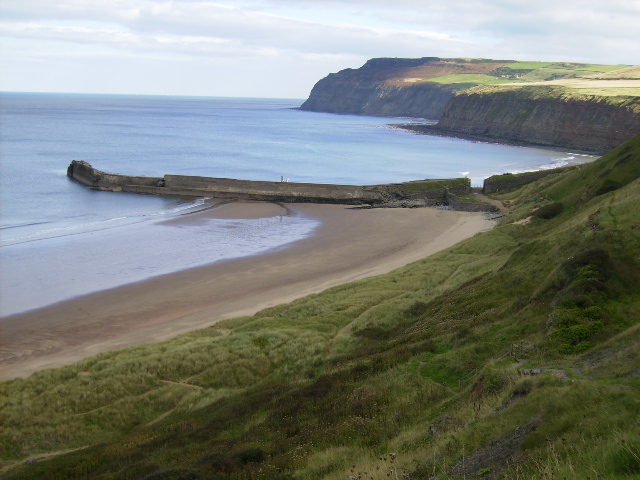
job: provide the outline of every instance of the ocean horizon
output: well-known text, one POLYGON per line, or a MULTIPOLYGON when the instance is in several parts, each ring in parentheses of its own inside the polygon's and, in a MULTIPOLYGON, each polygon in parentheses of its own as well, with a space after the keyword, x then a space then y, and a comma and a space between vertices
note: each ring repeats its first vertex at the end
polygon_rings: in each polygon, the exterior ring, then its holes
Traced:
POLYGON ((295 182, 363 185, 466 176, 476 185, 495 173, 528 171, 590 161, 594 157, 548 149, 482 143, 453 138, 418 135, 388 126, 417 120, 307 112, 297 109, 304 100, 85 94, 0 93, 0 267, 0 318, 67 299, 184 269, 285 247, 311 234, 318 224, 314 219, 292 216, 268 219, 241 219, 212 221, 186 229, 168 228, 161 220, 200 209, 207 200, 92 191, 65 176, 71 160, 85 160, 104 172, 146 176, 173 174, 276 181, 283 177, 295 182))

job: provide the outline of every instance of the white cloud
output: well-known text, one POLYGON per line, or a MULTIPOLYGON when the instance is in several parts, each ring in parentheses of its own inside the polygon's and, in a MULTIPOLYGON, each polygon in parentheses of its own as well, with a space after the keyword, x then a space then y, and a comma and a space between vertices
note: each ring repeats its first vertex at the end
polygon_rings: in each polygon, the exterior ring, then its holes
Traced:
MULTIPOLYGON (((172 64, 201 78, 198 91, 206 86, 205 76, 213 74, 210 66, 224 66, 226 83, 223 87, 218 71, 206 94, 216 95, 216 90, 237 91, 239 95, 265 95, 263 78, 269 78, 279 97, 283 91, 305 96, 315 81, 333 71, 348 67, 358 67, 370 57, 388 56, 397 57, 452 56, 579 61, 598 63, 635 63, 640 56, 636 30, 640 20, 640 3, 621 0, 602 1, 552 0, 525 1, 519 0, 394 0, 238 0, 48 0, 6 0, 0 4, 0 13, 4 55, 1 61, 12 65, 0 79, 0 89, 15 89, 30 82, 39 90, 61 90, 65 82, 51 84, 59 75, 46 74, 44 65, 56 65, 55 59, 64 57, 69 70, 82 71, 84 64, 111 63, 121 59, 119 69, 163 71, 163 78, 181 79, 165 82, 168 88, 180 84, 194 88, 195 80, 184 83, 185 76, 176 72, 172 64), (20 76, 22 71, 40 72, 26 82, 20 76), (246 78, 256 74, 253 83, 246 78), (136 58, 134 67, 127 61, 136 58)), ((132 82, 144 75, 132 75, 131 90, 145 88, 132 82)), ((190 90, 165 92, 189 94, 190 90)))

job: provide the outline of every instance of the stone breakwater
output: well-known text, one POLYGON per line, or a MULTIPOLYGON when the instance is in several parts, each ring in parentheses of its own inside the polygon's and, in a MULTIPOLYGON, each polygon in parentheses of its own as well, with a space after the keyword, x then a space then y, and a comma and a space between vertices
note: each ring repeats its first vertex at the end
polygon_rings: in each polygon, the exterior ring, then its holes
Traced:
MULTIPOLYGON (((160 177, 148 177, 121 175, 106 173, 96 169, 86 162, 73 160, 68 168, 66 175, 92 189, 117 192, 129 192, 145 194, 207 197, 230 200, 246 200, 291 203, 305 202, 342 204, 377 207, 408 207, 443 206, 450 205, 451 195, 467 195, 471 191, 469 179, 427 180, 393 184, 361 186, 306 183, 254 181, 197 176, 167 175, 160 177)), ((457 207, 463 209, 463 205, 457 207)))

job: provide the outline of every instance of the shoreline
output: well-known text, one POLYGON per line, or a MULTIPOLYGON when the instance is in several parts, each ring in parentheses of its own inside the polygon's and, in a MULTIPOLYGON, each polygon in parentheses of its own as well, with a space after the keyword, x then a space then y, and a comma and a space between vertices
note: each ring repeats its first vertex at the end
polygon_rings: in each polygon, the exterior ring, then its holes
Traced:
POLYGON ((416 123, 399 123, 397 124, 390 124, 390 128, 400 129, 408 132, 420 135, 430 135, 438 137, 450 138, 454 138, 482 143, 487 143, 499 145, 533 148, 540 148, 556 152, 569 153, 573 153, 582 156, 591 156, 598 158, 608 152, 608 150, 598 151, 591 151, 553 144, 539 143, 513 139, 476 134, 470 134, 440 127, 436 124, 416 123))
POLYGON ((27 376, 39 370, 67 365, 102 352, 158 341, 211 325, 223 319, 251 315, 265 308, 284 303, 348 282, 385 273, 442 250, 491 227, 493 223, 480 214, 426 208, 418 209, 357 209, 342 205, 252 203, 235 202, 167 220, 188 225, 202 218, 244 218, 248 215, 270 216, 280 214, 284 210, 318 220, 322 223, 312 234, 300 241, 257 255, 228 260, 177 272, 75 298, 42 308, 5 317, 0 322, 0 380, 27 376))
POLYGON ((96 228, 72 229, 62 235, 17 245, 2 246, 2 297, 0 301, 0 321, 9 316, 49 306, 59 302, 159 276, 235 258, 262 253, 303 238, 311 233, 319 222, 305 217, 293 215, 284 207, 276 204, 262 203, 239 209, 232 203, 209 205, 208 200, 205 205, 196 204, 195 209, 181 210, 162 215, 136 216, 131 220, 97 223, 96 228))

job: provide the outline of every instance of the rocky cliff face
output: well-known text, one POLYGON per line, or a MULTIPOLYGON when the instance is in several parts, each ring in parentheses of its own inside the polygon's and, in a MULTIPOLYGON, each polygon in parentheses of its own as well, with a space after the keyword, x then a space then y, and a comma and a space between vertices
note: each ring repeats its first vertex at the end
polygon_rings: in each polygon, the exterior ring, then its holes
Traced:
POLYGON ((527 143, 549 146, 558 146, 596 152, 605 152, 622 144, 640 132, 639 97, 630 97, 615 104, 607 103, 606 97, 587 96, 577 97, 567 96, 563 90, 550 87, 529 87, 511 90, 484 92, 464 91, 452 98, 442 113, 436 128, 444 133, 462 134, 490 139, 527 143))
POLYGON ((315 85, 308 99, 300 108, 303 110, 334 113, 409 117, 438 119, 445 106, 460 87, 455 85, 445 85, 429 82, 412 82, 415 69, 438 68, 442 60, 437 58, 428 57, 419 59, 397 59, 385 58, 369 60, 361 69, 347 69, 337 73, 330 74, 315 85))
POLYGON ((328 77, 317 83, 308 99, 300 108, 304 110, 333 113, 424 118, 437 120, 446 105, 452 97, 456 89, 449 85, 427 84, 414 85, 406 87, 382 85, 376 82, 363 80, 359 81, 352 81, 351 79, 328 77))

